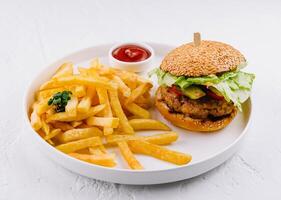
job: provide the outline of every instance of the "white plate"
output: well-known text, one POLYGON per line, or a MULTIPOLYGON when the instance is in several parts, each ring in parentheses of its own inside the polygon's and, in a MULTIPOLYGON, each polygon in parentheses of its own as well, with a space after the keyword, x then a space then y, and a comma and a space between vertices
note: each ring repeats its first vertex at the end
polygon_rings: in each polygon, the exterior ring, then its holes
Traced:
MULTIPOLYGON (((168 125, 179 134, 179 139, 173 144, 168 147, 182 152, 190 153, 193 157, 192 162, 184 166, 178 166, 146 156, 137 155, 137 159, 141 162, 145 169, 141 171, 135 171, 128 169, 125 162, 118 155, 118 164, 116 168, 109 168, 98 166, 77 160, 66 155, 58 151, 47 143, 31 128, 28 117, 28 109, 33 100, 34 93, 44 81, 48 80, 60 64, 66 61, 71 61, 77 64, 88 66, 90 60, 95 57, 99 57, 102 63, 107 64, 108 61, 107 54, 112 44, 106 45, 95 46, 70 55, 43 69, 35 78, 31 83, 26 93, 24 101, 25 123, 30 134, 31 141, 36 144, 41 151, 53 160, 67 169, 82 175, 93 178, 110 182, 126 184, 156 184, 172 182, 190 178, 201 174, 214 168, 221 164, 233 155, 237 150, 246 133, 249 124, 251 111, 251 103, 250 98, 243 106, 243 113, 238 114, 230 125, 224 129, 215 133, 207 134, 197 133, 184 130, 173 126, 167 121, 156 111, 152 111, 153 118, 159 119, 168 125)), ((173 48, 173 46, 154 43, 148 43, 155 49, 155 63, 150 68, 158 67, 161 60, 166 53, 173 48)), ((153 80, 155 84, 153 90, 157 87, 156 79, 154 76, 153 80)), ((144 132, 143 134, 152 134, 156 132, 144 132)), ((120 155, 116 149, 113 149, 116 153, 120 155)))

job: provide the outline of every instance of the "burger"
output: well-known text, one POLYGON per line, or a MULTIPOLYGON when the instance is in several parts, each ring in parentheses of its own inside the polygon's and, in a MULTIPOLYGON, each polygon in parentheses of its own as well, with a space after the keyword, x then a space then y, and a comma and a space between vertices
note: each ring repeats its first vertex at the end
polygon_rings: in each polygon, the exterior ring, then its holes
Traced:
POLYGON ((176 126, 192 131, 209 132, 218 130, 227 126, 234 118, 238 111, 242 111, 242 104, 249 98, 253 81, 256 75, 240 71, 247 63, 245 57, 236 49, 229 45, 221 42, 200 40, 200 34, 196 33, 194 36, 194 42, 189 43, 176 48, 167 54, 163 60, 159 68, 154 69, 149 75, 156 74, 158 79, 159 87, 156 93, 155 105, 159 111, 165 118, 176 126))

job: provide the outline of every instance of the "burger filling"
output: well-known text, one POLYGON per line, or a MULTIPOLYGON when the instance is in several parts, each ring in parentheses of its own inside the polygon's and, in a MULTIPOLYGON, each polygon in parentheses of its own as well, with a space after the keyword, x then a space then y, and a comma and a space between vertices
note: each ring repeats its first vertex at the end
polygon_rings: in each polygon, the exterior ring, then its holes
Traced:
POLYGON ((214 120, 229 116, 235 108, 234 104, 232 102, 228 102, 223 98, 221 98, 214 93, 210 91, 205 95, 197 99, 193 99, 183 94, 177 86, 173 85, 172 87, 168 87, 162 86, 159 89, 159 93, 158 100, 162 101, 168 106, 171 113, 179 113, 183 114, 188 117, 196 119, 210 119, 214 120))
POLYGON ((249 73, 243 72, 238 69, 235 71, 231 71, 218 74, 214 74, 206 76, 197 77, 179 76, 175 76, 158 68, 149 73, 151 75, 156 73, 160 87, 158 95, 158 99, 164 102, 169 108, 171 112, 181 113, 189 117, 199 119, 212 119, 214 120, 229 116, 233 111, 233 110, 237 108, 242 112, 242 103, 246 101, 249 97, 255 75, 249 73))

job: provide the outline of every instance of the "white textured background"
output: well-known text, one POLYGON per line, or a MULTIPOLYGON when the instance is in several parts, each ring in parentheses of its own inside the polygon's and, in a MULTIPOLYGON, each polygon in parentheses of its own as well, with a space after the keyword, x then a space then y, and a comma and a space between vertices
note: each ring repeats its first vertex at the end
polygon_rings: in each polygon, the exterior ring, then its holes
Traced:
POLYGON ((281 1, 244 1, 240 0, 232 1, 154 1, 150 0, 132 1, 98 1, 94 0, 82 1, 73 1, 69 0, 59 1, 0 1, 0 66, 1 70, 0 87, 0 199, 99 199, 146 199, 225 199, 281 199, 281 91, 280 65, 281 49, 281 1), (242 148, 234 157, 221 166, 207 173, 192 179, 171 184, 152 186, 130 186, 114 184, 88 179, 69 172, 45 158, 26 139, 27 134, 23 128, 22 121, 22 97, 27 83, 43 66, 71 52, 90 46, 103 43, 127 40, 138 40, 168 43, 177 45, 191 40, 193 31, 201 31, 203 38, 223 41, 231 44, 241 50, 247 56, 249 63, 248 70, 256 73, 257 77, 254 88, 253 95, 254 107, 253 122, 242 148))

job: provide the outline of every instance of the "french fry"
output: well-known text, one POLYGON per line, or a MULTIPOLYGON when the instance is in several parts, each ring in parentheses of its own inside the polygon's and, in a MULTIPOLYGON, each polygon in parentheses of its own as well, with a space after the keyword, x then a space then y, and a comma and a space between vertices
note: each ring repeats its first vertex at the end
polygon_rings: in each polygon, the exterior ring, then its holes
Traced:
POLYGON ((78 68, 79 71, 82 76, 90 77, 95 78, 104 78, 99 76, 99 71, 100 69, 92 67, 88 68, 78 68))
POLYGON ((47 120, 50 116, 54 115, 56 112, 54 108, 55 107, 50 107, 45 113, 46 118, 46 122, 49 123, 47 120))
POLYGON ((87 112, 90 108, 92 104, 92 99, 96 92, 94 88, 90 87, 88 87, 87 91, 87 95, 82 98, 77 107, 78 112, 82 112, 83 113, 87 112))
POLYGON ((146 110, 134 103, 129 103, 131 104, 126 104, 126 106, 125 106, 128 111, 137 116, 141 118, 145 118, 146 119, 150 118, 150 113, 146 110))
POLYGON ((55 144, 51 139, 47 139, 49 140, 45 140, 51 145, 54 146, 55 144))
POLYGON ((92 107, 91 107, 87 113, 78 113, 75 115, 74 115, 71 113, 63 112, 54 114, 48 117, 46 121, 48 122, 53 121, 62 121, 67 122, 76 121, 80 121, 88 118, 95 115, 96 114, 102 111, 105 107, 105 105, 103 104, 99 105, 96 106, 92 107))
POLYGON ((121 141, 117 143, 120 151, 123 157, 126 161, 131 169, 135 169, 138 170, 143 169, 142 165, 139 162, 135 157, 133 153, 131 151, 128 145, 125 141, 121 141))
POLYGON ((133 119, 129 121, 130 125, 132 126, 135 131, 144 130, 164 130, 169 131, 171 130, 168 126, 161 122, 156 120, 150 119, 133 119))
POLYGON ((138 96, 140 97, 136 99, 134 103, 135 103, 145 109, 146 109, 150 108, 152 103, 151 100, 150 93, 148 97, 144 97, 144 95, 138 96))
POLYGON ((178 134, 174 132, 167 132, 163 133, 150 136, 129 135, 112 135, 106 136, 106 144, 109 145, 113 145, 118 142, 122 141, 135 140, 144 140, 153 144, 162 145, 166 145, 170 144, 178 139, 178 134))
POLYGON ((63 63, 58 69, 55 73, 52 78, 54 78, 52 79, 65 76, 69 76, 73 75, 73 64, 69 62, 65 63, 63 63))
POLYGON ((70 114, 76 116, 77 112, 78 99, 77 97, 72 95, 70 100, 68 101, 66 106, 65 108, 65 112, 70 114))
POLYGON ((104 138, 106 138, 106 142, 105 145, 110 146, 117 146, 115 145, 119 142, 131 140, 140 140, 145 138, 143 136, 135 135, 121 135, 117 134, 119 135, 112 134, 114 135, 109 135, 104 138))
POLYGON ((91 105, 94 105, 103 104, 99 102, 99 100, 96 89, 92 87, 88 87, 87 94, 87 96, 89 96, 91 101, 91 105))
POLYGON ((144 109, 148 109, 151 108, 151 103, 137 103, 137 102, 135 103, 144 109))
POLYGON ((104 76, 110 79, 113 79, 114 74, 115 74, 113 69, 111 68, 102 68, 100 69, 98 74, 102 76, 104 76))
POLYGON ((45 134, 43 130, 41 129, 36 132, 43 138, 45 137, 45 134))
POLYGON ((86 96, 82 98, 77 107, 77 111, 83 113, 85 113, 90 109, 91 105, 91 98, 88 96, 86 96))
POLYGON ((66 131, 70 130, 74 128, 75 127, 70 125, 67 123, 61 122, 55 121, 57 122, 52 122, 52 126, 57 129, 61 129, 62 131, 66 131))
POLYGON ((84 122, 82 121, 72 121, 71 124, 71 126, 75 128, 82 124, 84 122))
POLYGON ((126 104, 132 103, 133 102, 139 97, 144 94, 147 90, 148 90, 153 86, 149 83, 144 83, 140 85, 132 91, 130 97, 126 100, 126 104))
POLYGON ((90 137, 97 136, 102 136, 103 134, 101 130, 95 127, 90 127, 92 128, 86 128, 72 129, 65 132, 57 136, 57 138, 61 143, 65 143, 77 140, 85 139, 90 137))
POLYGON ((90 154, 89 149, 87 148, 83 148, 85 149, 81 149, 74 152, 76 153, 81 154, 90 154))
POLYGON ((93 59, 90 63, 90 69, 99 69, 97 70, 101 69, 102 66, 98 58, 93 59))
POLYGON ((99 102, 99 99, 97 95, 96 94, 94 95, 93 96, 91 99, 92 106, 94 106, 102 103, 99 102))
POLYGON ((51 132, 44 137, 45 140, 49 140, 61 133, 61 129, 53 129, 51 132))
POLYGON ((50 129, 50 125, 45 122, 45 118, 43 115, 41 122, 42 120, 42 130, 44 131, 45 135, 49 135, 51 127, 50 129))
POLYGON ((119 91, 126 97, 129 97, 131 94, 131 89, 123 82, 121 78, 117 76, 113 76, 113 80, 118 86, 119 91))
POLYGON ((113 109, 116 116, 117 117, 120 119, 120 124, 125 134, 134 134, 134 130, 133 129, 129 123, 127 118, 122 109, 120 102, 119 102, 117 90, 111 90, 110 92, 109 90, 110 101, 112 108, 113 109))
POLYGON ((79 71, 80 75, 84 76, 88 76, 89 75, 88 70, 87 68, 81 67, 77 67, 78 71, 79 71))
POLYGON ((30 117, 31 126, 35 129, 34 130, 38 131, 42 126, 42 122, 40 117, 37 113, 37 108, 38 104, 36 103, 34 103, 33 108, 33 110, 30 117))
POLYGON ((142 96, 145 100, 145 101, 149 100, 149 99, 151 96, 149 91, 146 91, 142 96))
POLYGON ((140 119, 140 117, 138 116, 133 115, 128 117, 127 117, 129 121, 133 119, 140 119))
POLYGON ((107 153, 106 150, 105 146, 103 144, 97 147, 102 151, 100 152, 102 152, 106 154, 107 153))
POLYGON ((77 128, 91 128, 92 126, 87 125, 84 121, 82 124, 76 127, 77 128))
POLYGON ((137 80, 136 76, 132 73, 123 71, 118 69, 113 69, 116 75, 121 78, 124 83, 132 90, 136 88, 137 86, 137 80))
POLYGON ((165 161, 179 165, 183 165, 188 163, 190 162, 192 158, 191 155, 171 150, 168 149, 161 146, 155 145, 143 140, 131 140, 133 141, 128 141, 128 143, 132 152, 137 153, 148 155, 165 161))
POLYGON ((179 137, 177 133, 170 131, 171 132, 167 132, 162 134, 157 134, 150 136, 144 136, 144 140, 150 143, 160 145, 166 145, 171 144, 171 143, 176 141, 178 138, 179 137))
POLYGON ((60 121, 64 122, 65 120, 65 122, 72 121, 76 121, 77 117, 77 114, 64 112, 60 112, 58 113, 57 113, 50 115, 47 116, 46 122, 51 123, 49 122, 56 121, 60 121))
POLYGON ((84 154, 72 153, 67 154, 77 159, 90 163, 94 164, 108 167, 112 167, 116 166, 116 164, 114 160, 114 156, 110 154, 100 155, 92 155, 84 154))
POLYGON ((71 153, 76 151, 82 149, 94 146, 102 145, 102 141, 101 141, 100 137, 90 137, 90 138, 78 140, 56 146, 57 149, 65 153, 71 153))
POLYGON ((133 76, 128 75, 127 77, 123 77, 125 76, 121 77, 125 79, 122 79, 131 90, 134 90, 137 86, 137 79, 133 76))
POLYGON ((87 125, 94 126, 99 126, 113 128, 117 128, 119 124, 119 118, 111 117, 89 117, 86 121, 87 125))
POLYGON ((104 88, 109 90, 113 90, 117 88, 117 86, 104 81, 100 80, 96 78, 90 77, 85 77, 77 75, 72 75, 74 76, 61 77, 48 81, 42 85, 41 84, 40 90, 42 90, 60 87, 67 85, 83 85, 93 87, 93 86, 99 88, 104 88))
POLYGON ((84 97, 86 94, 86 87, 83 85, 76 85, 78 86, 73 86, 70 91, 72 91, 73 95, 77 97, 78 98, 84 97))
POLYGON ((93 87, 88 87, 87 90, 87 96, 89 96, 91 101, 91 104, 92 106, 93 98, 97 97, 97 93, 95 88, 93 87))
POLYGON ((51 136, 49 136, 50 134, 51 126, 45 122, 45 118, 46 118, 44 114, 41 118, 43 119, 41 119, 42 123, 42 128, 41 128, 45 134, 45 137, 47 137, 47 139, 45 139, 49 144, 54 145, 53 141, 50 139, 53 137, 49 138, 51 136))
POLYGON ((44 100, 48 100, 55 94, 59 92, 66 91, 71 91, 73 95, 77 97, 78 98, 80 98, 86 95, 86 87, 82 85, 67 85, 69 86, 64 86, 56 88, 48 89, 40 91, 38 91, 36 95, 36 99, 40 101, 44 100))
POLYGON ((39 116, 46 112, 50 107, 48 104, 48 99, 43 99, 38 103, 37 108, 37 113, 39 116))
POLYGON ((95 147, 89 147, 89 150, 90 154, 97 155, 103 155, 106 153, 104 152, 103 152, 99 146, 95 147))
POLYGON ((138 84, 147 83, 151 84, 151 81, 140 76, 133 72, 131 72, 123 70, 118 69, 114 69, 117 75, 121 77, 123 79, 125 79, 129 77, 129 78, 133 78, 138 84))
POLYGON ((105 147, 104 144, 94 147, 90 147, 89 149, 89 152, 92 154, 106 154, 107 152, 105 147))
POLYGON ((61 88, 46 89, 48 90, 38 91, 36 94, 36 98, 38 101, 42 101, 48 99, 55 94, 64 90, 66 89, 63 87, 59 87, 61 88))
POLYGON ((103 112, 104 114, 108 114, 107 111, 108 113, 110 109, 110 113, 111 111, 108 97, 107 90, 103 88, 98 88, 97 91, 97 93, 100 103, 102 103, 106 105, 106 107, 103 112))
MULTIPOLYGON (((105 109, 103 111, 103 116, 106 117, 113 117, 112 112, 109 101, 108 96, 107 90, 105 89, 98 88, 97 90, 97 94, 99 99, 99 102, 106 105, 105 109)), ((104 127, 104 135, 109 135, 113 133, 113 128, 111 127, 104 127)))

